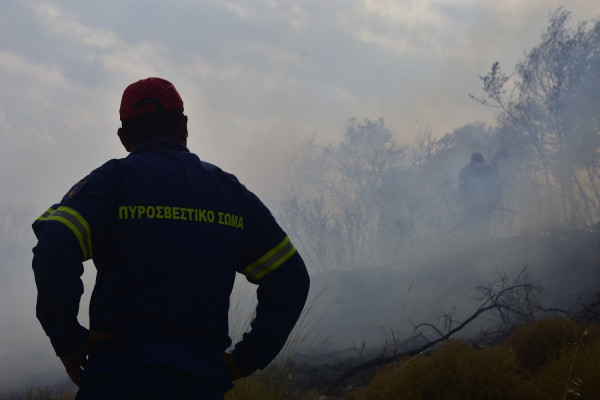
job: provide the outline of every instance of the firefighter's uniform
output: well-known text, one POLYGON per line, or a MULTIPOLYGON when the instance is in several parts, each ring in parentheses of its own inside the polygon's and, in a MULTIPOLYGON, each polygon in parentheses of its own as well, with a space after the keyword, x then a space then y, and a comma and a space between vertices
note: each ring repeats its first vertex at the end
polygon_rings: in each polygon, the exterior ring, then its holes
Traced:
POLYGON ((210 164, 202 161, 182 144, 164 138, 145 143, 123 159, 109 161, 76 184, 57 205, 52 206, 32 224, 39 243, 34 248, 33 267, 38 288, 37 315, 58 356, 67 356, 78 350, 89 336, 89 331, 78 323, 77 316, 82 286, 83 261, 92 259, 97 270, 96 282, 90 301, 90 330, 112 333, 113 337, 94 348, 83 374, 83 380, 105 373, 130 370, 155 365, 163 365, 184 371, 225 390, 232 386, 221 354, 232 344, 228 334, 228 316, 229 300, 236 272, 244 274, 249 281, 258 285, 258 306, 252 328, 235 347, 233 354, 238 368, 245 376, 266 366, 281 349, 305 303, 309 281, 304 263, 289 239, 260 200, 233 176, 210 164))

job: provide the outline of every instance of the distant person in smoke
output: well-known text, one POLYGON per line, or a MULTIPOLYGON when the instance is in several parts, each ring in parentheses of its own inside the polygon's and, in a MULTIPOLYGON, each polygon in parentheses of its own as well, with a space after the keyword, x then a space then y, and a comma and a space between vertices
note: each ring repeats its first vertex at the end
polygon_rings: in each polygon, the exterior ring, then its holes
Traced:
POLYGON ((496 207, 500 199, 501 195, 497 174, 495 169, 485 163, 482 153, 474 152, 471 157, 470 163, 461 170, 459 174, 458 190, 460 199, 464 214, 464 228, 467 233, 478 235, 488 235, 490 231, 490 222, 492 214, 496 207))
POLYGON ((33 223, 38 242, 33 251, 33 267, 38 292, 36 314, 71 379, 79 388, 77 400, 186 399, 222 400, 233 381, 266 367, 280 351, 303 309, 309 288, 309 278, 304 262, 287 236, 265 205, 234 176, 200 159, 187 148, 187 117, 183 113, 183 102, 172 83, 160 78, 147 78, 131 84, 124 91, 119 112, 122 125, 118 130, 120 141, 130 154, 124 158, 111 160, 93 171, 69 190, 58 204, 52 206, 33 223), (228 312, 236 271, 257 286, 257 307, 250 331, 229 352, 228 312), (79 302, 83 291, 83 262, 92 259, 97 270, 96 281, 90 302, 90 328, 83 327, 78 321, 79 302))

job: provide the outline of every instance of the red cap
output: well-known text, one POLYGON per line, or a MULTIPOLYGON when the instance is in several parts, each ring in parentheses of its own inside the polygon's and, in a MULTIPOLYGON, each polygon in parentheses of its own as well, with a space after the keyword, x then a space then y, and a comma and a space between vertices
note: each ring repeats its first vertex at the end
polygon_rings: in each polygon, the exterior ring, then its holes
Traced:
POLYGON ((119 112, 121 121, 133 117, 155 112, 161 109, 166 110, 175 110, 184 111, 183 101, 173 84, 161 78, 152 77, 134 82, 126 88, 123 94, 119 112))

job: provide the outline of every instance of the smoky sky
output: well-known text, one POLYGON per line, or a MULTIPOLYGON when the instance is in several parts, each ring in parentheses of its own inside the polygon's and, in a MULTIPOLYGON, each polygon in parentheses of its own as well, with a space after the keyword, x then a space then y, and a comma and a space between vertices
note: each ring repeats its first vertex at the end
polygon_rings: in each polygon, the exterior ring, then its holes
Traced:
POLYGON ((566 1, 551 0, 488 2, 475 1, 311 0, 299 2, 257 0, 239 1, 204 0, 200 1, 111 0, 92 2, 25 0, 1 0, 0 7, 0 200, 2 239, 0 259, 0 350, 1 375, 11 379, 45 370, 60 371, 49 344, 35 318, 35 289, 30 266, 31 249, 35 241, 29 226, 34 218, 60 199, 72 185, 106 160, 127 155, 117 139, 119 101, 126 85, 149 76, 160 76, 173 82, 183 98, 190 129, 189 147, 202 158, 232 172, 267 202, 283 187, 285 165, 301 142, 312 135, 322 142, 339 141, 348 118, 382 118, 399 141, 410 140, 418 131, 427 130, 437 137, 473 121, 493 122, 495 111, 474 102, 468 95, 481 93, 480 79, 497 60, 510 72, 524 51, 536 45, 552 11, 561 5, 573 13, 573 22, 600 15, 600 2, 572 0, 566 1))
MULTIPOLYGON (((476 120, 492 121, 494 113, 469 99, 468 93, 480 93, 479 75, 484 75, 496 59, 511 69, 524 50, 535 45, 551 11, 563 3, 546 1, 484 5, 480 2, 424 1, 308 1, 299 3, 265 1, 217 2, 108 1, 96 4, 62 1, 26 1, 6 0, 2 2, 0 46, 0 135, 2 142, 0 170, 4 201, 20 202, 25 198, 37 198, 36 207, 62 195, 67 186, 108 158, 125 156, 114 136, 119 125, 117 110, 122 92, 129 83, 154 74, 173 81, 183 97, 190 120, 190 147, 204 159, 221 165, 261 192, 273 191, 267 183, 281 177, 281 166, 305 136, 316 135, 323 140, 338 140, 347 118, 385 118, 388 127, 400 138, 409 138, 422 128, 438 136, 476 120)), ((600 13, 600 6, 587 2, 572 2, 564 5, 573 12, 574 21, 600 13)))

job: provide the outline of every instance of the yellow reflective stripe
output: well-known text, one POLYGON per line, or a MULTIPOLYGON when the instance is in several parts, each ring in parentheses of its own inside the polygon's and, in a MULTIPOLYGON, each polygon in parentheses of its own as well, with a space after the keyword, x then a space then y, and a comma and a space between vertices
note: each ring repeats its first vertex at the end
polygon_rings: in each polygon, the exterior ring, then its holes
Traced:
POLYGON ((38 216, 37 221, 42 221, 47 220, 50 215, 55 211, 57 210, 51 207, 39 217, 38 216))
POLYGON ((78 240, 83 253, 83 262, 92 258, 91 231, 88 223, 78 212, 68 207, 62 206, 52 212, 46 217, 44 216, 53 209, 50 209, 38 219, 52 220, 63 223, 65 225, 74 233, 78 240))
POLYGON ((289 236, 286 236, 283 241, 257 260, 245 267, 242 271, 242 273, 252 280, 259 280, 267 274, 277 268, 291 257, 296 252, 295 248, 291 242, 289 236))

